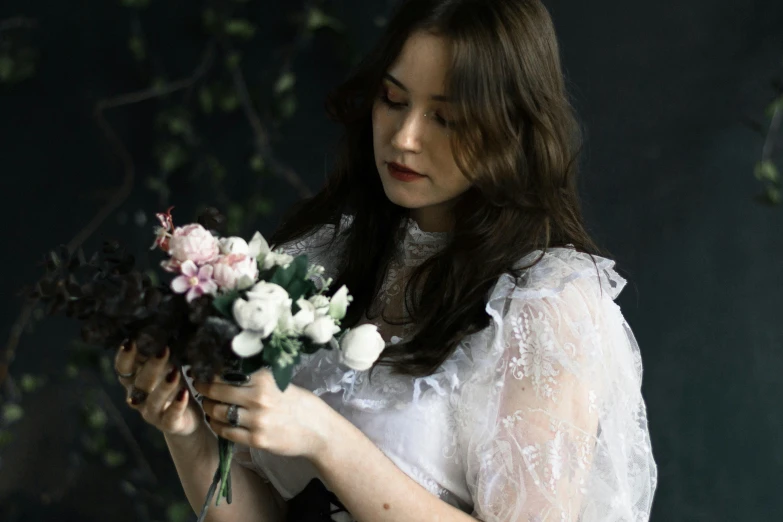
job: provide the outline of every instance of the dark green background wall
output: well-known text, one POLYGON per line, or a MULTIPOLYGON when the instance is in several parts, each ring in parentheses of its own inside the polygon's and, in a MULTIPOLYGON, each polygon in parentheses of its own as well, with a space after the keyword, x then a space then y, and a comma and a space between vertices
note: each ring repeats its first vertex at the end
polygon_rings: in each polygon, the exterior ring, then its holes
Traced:
MULTIPOLYGON (((572 2, 546 1, 558 30, 570 88, 588 132, 582 177, 585 210, 597 240, 612 252, 629 283, 618 301, 641 346, 645 370, 643 387, 659 476, 652 521, 775 521, 783 519, 783 417, 780 404, 783 397, 783 208, 764 207, 752 200, 761 187, 751 174, 764 140, 742 123, 747 116, 764 123, 763 111, 775 93, 769 81, 783 75, 783 3, 778 0, 661 2, 572 2)), ((68 240, 97 212, 102 191, 120 183, 121 167, 91 116, 95 100, 147 87, 128 54, 129 17, 117 1, 2 0, 0 20, 22 14, 38 21, 32 40, 42 53, 37 75, 20 85, 0 87, 0 221, 3 225, 0 332, 4 343, 21 305, 14 292, 41 274, 34 264, 48 248, 68 240)), ((114 445, 128 453, 129 464, 109 471, 98 460, 79 460, 79 406, 86 390, 101 381, 61 377, 68 343, 78 333, 72 324, 56 319, 39 324, 21 341, 11 374, 49 374, 49 385, 23 396, 24 416, 8 428, 14 439, 0 451, 0 518, 4 520, 155 520, 163 517, 138 511, 138 497, 124 493, 120 483, 137 462, 120 433, 112 434, 114 445)), ((315 189, 321 185, 339 129, 327 120, 321 108, 325 92, 345 75, 351 55, 365 51, 378 33, 373 19, 387 12, 387 1, 336 0, 322 2, 323 8, 345 23, 344 37, 322 30, 295 58, 297 113, 281 127, 274 151, 315 189)), ((188 75, 198 63, 202 43, 189 28, 198 23, 182 13, 194 12, 184 0, 155 0, 144 21, 158 64, 172 79, 188 75)), ((257 1, 254 14, 261 28, 247 56, 258 84, 273 82, 279 58, 274 51, 292 37, 285 14, 296 11, 302 2, 257 1)), ((246 122, 238 115, 217 120, 209 134, 227 167, 227 191, 235 196, 259 184, 247 166, 251 136, 246 122)), ((88 250, 97 246, 97 238, 116 236, 143 255, 149 243, 149 225, 135 226, 134 215, 160 209, 154 195, 139 180, 129 198, 87 243, 88 250)), ((110 120, 130 148, 141 180, 157 169, 151 154, 155 101, 111 112, 110 120)), ((277 205, 274 212, 253 226, 268 235, 283 209, 298 197, 289 186, 270 177, 260 187, 277 205)), ((210 194, 184 176, 172 180, 173 197, 184 217, 210 194)), ((150 462, 159 483, 148 487, 183 498, 168 460, 150 462)), ((146 434, 144 426, 124 405, 120 385, 104 385, 105 392, 134 432, 146 434)), ((161 454, 146 438, 141 443, 146 456, 161 454)))

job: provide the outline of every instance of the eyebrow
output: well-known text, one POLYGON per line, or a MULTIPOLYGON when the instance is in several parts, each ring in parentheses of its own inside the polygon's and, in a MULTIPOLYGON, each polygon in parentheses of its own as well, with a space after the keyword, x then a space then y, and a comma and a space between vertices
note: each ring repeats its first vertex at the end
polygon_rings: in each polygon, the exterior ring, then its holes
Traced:
MULTIPOLYGON (((406 86, 401 82, 390 74, 385 72, 384 78, 390 81, 400 88, 406 92, 410 92, 406 86)), ((437 101, 450 102, 452 101, 451 97, 443 95, 431 95, 430 98, 437 101)))

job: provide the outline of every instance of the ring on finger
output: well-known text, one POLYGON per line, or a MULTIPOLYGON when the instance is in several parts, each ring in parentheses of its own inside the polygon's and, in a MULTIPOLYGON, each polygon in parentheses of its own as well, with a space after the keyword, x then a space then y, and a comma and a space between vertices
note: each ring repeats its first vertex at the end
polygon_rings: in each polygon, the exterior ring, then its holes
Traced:
POLYGON ((116 375, 119 377, 129 379, 127 378, 131 378, 136 375, 137 369, 135 369, 132 371, 126 374, 120 372, 115 368, 114 370, 116 375))
POLYGON ((136 405, 143 403, 150 393, 142 390, 134 385, 132 385, 130 396, 131 404, 136 405))
POLYGON ((229 424, 233 427, 239 427, 239 419, 238 406, 235 404, 230 404, 228 407, 226 416, 228 424, 229 424))

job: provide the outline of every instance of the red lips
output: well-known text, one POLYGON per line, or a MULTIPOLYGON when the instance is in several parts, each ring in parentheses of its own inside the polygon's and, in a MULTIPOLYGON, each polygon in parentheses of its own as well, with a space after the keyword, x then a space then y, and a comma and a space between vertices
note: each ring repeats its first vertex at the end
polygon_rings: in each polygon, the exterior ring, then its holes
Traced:
POLYGON ((406 172, 414 174, 421 175, 420 173, 401 164, 394 162, 390 162, 389 165, 390 166, 399 171, 406 172))

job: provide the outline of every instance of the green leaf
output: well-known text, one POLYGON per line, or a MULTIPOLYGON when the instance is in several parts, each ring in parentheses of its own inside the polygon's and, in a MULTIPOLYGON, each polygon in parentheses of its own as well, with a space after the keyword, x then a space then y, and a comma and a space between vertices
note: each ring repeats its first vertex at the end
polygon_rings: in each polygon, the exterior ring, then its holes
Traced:
POLYGON ((13 76, 15 67, 15 62, 12 57, 7 54, 0 54, 0 81, 5 82, 10 81, 13 76))
POLYGON ((770 203, 774 205, 779 205, 781 202, 781 191, 777 187, 771 186, 766 188, 766 196, 770 203))
POLYGON ((295 84, 296 78, 294 73, 287 72, 279 77, 275 85, 274 89, 275 93, 279 95, 291 89, 295 84))
POLYGON ((291 117, 296 112, 297 104, 296 96, 292 92, 286 96, 280 101, 280 113, 282 118, 286 119, 291 117))
POLYGON ((145 183, 146 187, 151 191, 158 194, 162 197, 166 199, 170 196, 170 190, 163 180, 157 177, 151 176, 146 178, 145 183))
POLYGON ((766 114, 769 118, 773 118, 776 112, 783 111, 783 95, 776 99, 768 106, 766 110, 766 114))
POLYGON ((328 27, 340 33, 343 29, 342 24, 336 19, 327 15, 322 11, 316 7, 310 9, 308 14, 307 27, 309 30, 314 31, 323 27, 328 27))
POLYGON ((239 66, 241 62, 241 54, 237 52, 233 52, 228 54, 226 58, 226 65, 228 69, 233 69, 239 66))
POLYGON ((223 95, 220 99, 220 106, 223 111, 227 113, 233 112, 238 108, 240 103, 238 97, 235 92, 231 91, 223 95))
POLYGON ((188 159, 188 154, 182 146, 176 143, 169 143, 164 148, 159 158, 160 168, 166 173, 170 173, 176 170, 186 163, 188 159))
POLYGON ((44 385, 46 381, 46 377, 37 377, 30 374, 23 374, 21 378, 20 384, 23 391, 28 393, 36 390, 44 385))
POLYGON ((250 169, 256 172, 261 172, 265 166, 263 158, 257 154, 251 158, 250 163, 250 169))
POLYGON ((88 411, 86 417, 86 422, 89 427, 95 429, 101 429, 105 427, 107 422, 107 415, 100 407, 94 407, 88 411))
POLYGON ((233 320, 233 311, 232 313, 233 303, 240 297, 240 292, 236 290, 233 290, 225 294, 215 297, 212 302, 212 306, 227 318, 233 320))
POLYGON ((774 183, 778 182, 780 178, 778 169, 775 164, 770 161, 764 161, 762 162, 758 162, 755 168, 754 174, 757 179, 763 181, 769 181, 774 183))
POLYGON ((294 363, 283 366, 275 364, 272 368, 273 375, 278 386, 281 391, 285 391, 287 387, 290 382, 292 377, 295 364, 294 363))
POLYGON ((4 404, 3 411, 3 421, 9 424, 18 420, 22 418, 24 413, 23 408, 17 404, 4 404))
POLYGON ((68 363, 70 364, 67 364, 65 370, 66 376, 70 379, 76 378, 79 374, 79 370, 78 366, 72 363, 68 363))
POLYGON ((92 454, 102 454, 106 449, 106 435, 102 430, 97 432, 87 433, 82 433, 81 442, 86 451, 92 454))
POLYGON ((207 161, 212 174, 213 181, 217 184, 221 183, 226 177, 226 169, 223 165, 217 158, 213 156, 209 156, 207 161))
POLYGON ((132 54, 135 60, 141 62, 146 58, 146 47, 143 39, 137 36, 134 36, 129 39, 128 47, 132 54))
POLYGON ((123 453, 113 450, 107 450, 103 455, 104 462, 108 467, 112 468, 117 467, 121 465, 126 461, 126 457, 123 453))
POLYGON ((268 198, 258 197, 253 203, 253 210, 258 214, 264 216, 270 215, 274 208, 274 202, 268 198))
POLYGON ((307 264, 308 262, 306 253, 296 257, 289 265, 288 268, 278 267, 269 282, 277 284, 287 290, 293 281, 305 278, 307 271, 307 264))
POLYGON ((192 512, 192 509, 189 503, 185 502, 178 502, 169 506, 166 510, 166 522, 185 522, 189 519, 192 512))
POLYGON ((212 114, 214 107, 214 98, 209 88, 205 86, 202 86, 199 91, 199 100, 202 111, 206 114, 212 114))
POLYGON ((232 19, 226 21, 224 28, 228 35, 242 38, 247 40, 252 38, 255 35, 256 29, 248 20, 242 19, 232 19))
POLYGON ((3 447, 8 445, 9 444, 13 441, 13 436, 9 431, 5 430, 0 430, 0 448, 4 448, 3 447))

